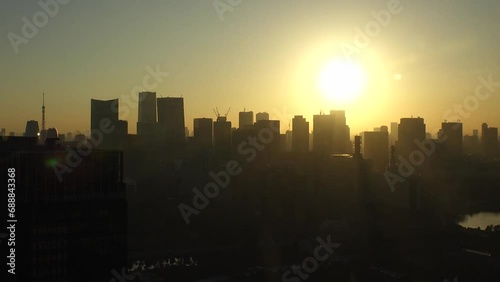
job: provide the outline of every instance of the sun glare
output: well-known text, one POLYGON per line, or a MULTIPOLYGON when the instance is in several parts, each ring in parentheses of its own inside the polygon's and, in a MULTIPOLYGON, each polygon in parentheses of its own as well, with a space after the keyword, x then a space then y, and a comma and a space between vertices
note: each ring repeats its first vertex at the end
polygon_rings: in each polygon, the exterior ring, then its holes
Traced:
POLYGON ((321 92, 329 99, 342 104, 347 104, 356 101, 362 92, 366 78, 363 69, 357 64, 350 62, 338 60, 334 60, 327 63, 321 71, 319 75, 318 86, 321 92))

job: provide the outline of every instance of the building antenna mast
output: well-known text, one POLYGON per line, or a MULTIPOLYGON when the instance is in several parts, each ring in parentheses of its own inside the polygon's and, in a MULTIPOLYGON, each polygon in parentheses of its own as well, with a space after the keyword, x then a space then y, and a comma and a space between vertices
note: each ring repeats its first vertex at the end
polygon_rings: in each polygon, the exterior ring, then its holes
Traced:
POLYGON ((42 106, 42 131, 45 131, 45 124, 46 126, 45 119, 45 111, 44 96, 44 92, 43 90, 42 106))

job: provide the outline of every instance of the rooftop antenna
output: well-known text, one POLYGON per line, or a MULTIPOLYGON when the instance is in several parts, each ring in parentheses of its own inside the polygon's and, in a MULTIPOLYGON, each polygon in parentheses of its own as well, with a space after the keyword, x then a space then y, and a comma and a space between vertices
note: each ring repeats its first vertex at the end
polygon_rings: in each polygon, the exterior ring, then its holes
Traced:
POLYGON ((45 112, 44 97, 44 89, 43 91, 42 106, 42 131, 45 131, 45 112))

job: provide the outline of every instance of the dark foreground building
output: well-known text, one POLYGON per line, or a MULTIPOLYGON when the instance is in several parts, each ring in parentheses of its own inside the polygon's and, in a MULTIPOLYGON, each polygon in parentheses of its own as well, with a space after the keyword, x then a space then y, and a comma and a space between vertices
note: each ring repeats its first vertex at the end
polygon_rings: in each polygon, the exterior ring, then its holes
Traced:
MULTIPOLYGON (((4 271, 9 279, 0 281, 51 281, 111 281, 113 268, 119 272, 126 265, 127 221, 127 208, 124 186, 122 179, 122 153, 115 151, 100 151, 94 150, 86 156, 80 155, 77 148, 61 147, 55 146, 55 141, 49 146, 36 146, 37 138, 18 138, 9 139, 0 143, 0 166, 2 170, 1 180, 7 188, 8 179, 15 179, 15 188, 11 192, 15 193, 15 210, 13 217, 2 211, 2 221, 18 220, 9 224, 15 224, 15 276, 4 271), (8 169, 15 173, 8 175, 8 169), (58 175, 62 169, 66 172, 58 175)), ((4 267, 6 264, 7 245, 2 242, 1 263, 4 267)), ((2 189, 2 202, 6 203, 9 196, 7 189, 2 189)))

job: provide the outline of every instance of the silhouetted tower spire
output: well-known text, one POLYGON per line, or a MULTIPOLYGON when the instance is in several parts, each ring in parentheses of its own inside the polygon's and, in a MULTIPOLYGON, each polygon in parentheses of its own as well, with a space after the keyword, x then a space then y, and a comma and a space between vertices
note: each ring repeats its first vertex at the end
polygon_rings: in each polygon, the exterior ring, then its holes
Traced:
POLYGON ((43 90, 42 106, 42 131, 45 131, 46 127, 45 129, 46 122, 45 124, 45 112, 44 97, 44 92, 43 90))

